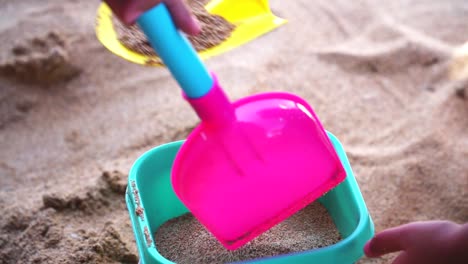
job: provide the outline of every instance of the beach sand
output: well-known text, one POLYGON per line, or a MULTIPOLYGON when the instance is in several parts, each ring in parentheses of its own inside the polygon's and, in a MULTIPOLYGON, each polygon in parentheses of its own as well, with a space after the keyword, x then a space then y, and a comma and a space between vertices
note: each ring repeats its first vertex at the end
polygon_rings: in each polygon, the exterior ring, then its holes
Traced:
MULTIPOLYGON (((127 174, 133 162, 145 151, 160 144, 184 138, 198 122, 196 116, 180 95, 180 90, 166 69, 145 67, 129 63, 108 52, 96 39, 94 31, 95 16, 99 1, 16 1, 0 0, 0 161, 0 263, 137 263, 138 256, 124 199, 127 174)), ((454 60, 452 54, 468 40, 468 2, 463 0, 435 1, 306 0, 288 1, 271 0, 271 7, 276 14, 287 19, 288 24, 246 45, 206 61, 209 68, 216 72, 228 95, 234 100, 254 93, 268 91, 288 91, 305 98, 315 110, 326 128, 341 140, 349 158, 377 231, 412 221, 436 219, 445 219, 462 223, 468 220, 468 54, 460 55, 454 60)), ((390 263, 392 255, 376 260, 363 259, 359 263, 390 263)))

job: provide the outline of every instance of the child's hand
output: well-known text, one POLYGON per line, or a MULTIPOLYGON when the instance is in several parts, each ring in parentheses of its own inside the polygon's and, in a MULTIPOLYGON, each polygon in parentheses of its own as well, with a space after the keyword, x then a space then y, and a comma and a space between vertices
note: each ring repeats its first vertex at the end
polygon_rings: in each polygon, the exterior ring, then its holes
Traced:
POLYGON ((141 13, 153 7, 162 2, 164 2, 169 10, 174 21, 177 27, 188 34, 195 35, 199 33, 201 29, 197 19, 191 13, 184 0, 104 0, 109 6, 117 17, 125 24, 133 24, 141 13))
POLYGON ((408 224, 382 231, 367 243, 364 248, 365 254, 369 257, 378 257, 382 255, 394 252, 402 251, 394 261, 393 264, 415 264, 419 263, 430 264, 464 264, 468 263, 468 224, 460 225, 446 221, 432 221, 428 222, 417 222, 408 224))

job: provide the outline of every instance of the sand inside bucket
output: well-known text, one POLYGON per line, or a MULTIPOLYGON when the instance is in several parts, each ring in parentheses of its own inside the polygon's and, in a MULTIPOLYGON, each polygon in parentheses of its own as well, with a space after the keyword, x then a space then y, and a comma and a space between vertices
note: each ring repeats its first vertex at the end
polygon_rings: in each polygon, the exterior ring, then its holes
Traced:
MULTIPOLYGON (((186 1, 192 12, 197 18, 203 30, 196 36, 188 36, 189 40, 197 51, 202 51, 215 46, 221 43, 229 37, 235 28, 235 26, 220 16, 208 13, 204 6, 205 1, 201 0, 186 1)), ((115 18, 112 19, 115 27, 118 39, 123 45, 129 49, 138 53, 153 57, 157 55, 144 34, 136 24, 129 26, 123 24, 115 18)), ((151 63, 162 63, 159 58, 152 58, 151 63)))
POLYGON ((332 219, 325 208, 319 202, 314 202, 302 210, 258 237, 239 249, 234 251, 230 251, 226 249, 189 213, 168 221, 157 230, 155 236, 156 247, 161 254, 168 259, 177 263, 225 263, 249 260, 253 259, 297 252, 324 247, 334 244, 340 241, 341 237, 332 219))

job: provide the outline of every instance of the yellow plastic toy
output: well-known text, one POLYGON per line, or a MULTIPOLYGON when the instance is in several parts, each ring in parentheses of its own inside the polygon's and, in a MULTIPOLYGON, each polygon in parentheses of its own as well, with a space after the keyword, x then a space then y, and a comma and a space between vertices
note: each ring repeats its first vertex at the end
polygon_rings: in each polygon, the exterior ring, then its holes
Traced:
MULTIPOLYGON (((274 15, 271 11, 269 5, 268 0, 211 0, 205 7, 209 13, 219 15, 223 17, 236 26, 230 37, 218 45, 198 53, 202 60, 221 54, 246 43, 286 23, 287 21, 274 15)), ((154 66, 159 66, 161 65, 148 63, 158 57, 148 56, 132 51, 119 42, 112 20, 112 11, 104 2, 98 9, 96 28, 96 35, 100 42, 108 49, 115 54, 127 60, 138 64, 154 66)))

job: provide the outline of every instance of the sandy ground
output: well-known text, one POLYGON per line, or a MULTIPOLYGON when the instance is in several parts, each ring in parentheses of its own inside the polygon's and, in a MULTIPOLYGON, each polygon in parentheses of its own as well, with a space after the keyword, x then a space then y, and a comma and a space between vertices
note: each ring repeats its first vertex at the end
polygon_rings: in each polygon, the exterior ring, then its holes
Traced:
MULTIPOLYGON (((108 52, 97 40, 94 33, 95 14, 99 1, 18 1, 0 0, 0 178, 0 263, 137 263, 137 254, 123 195, 128 171, 133 161, 146 150, 163 143, 184 138, 198 120, 190 108, 181 98, 179 89, 167 70, 160 68, 147 68, 129 63, 108 52)), ((448 74, 453 50, 468 40, 468 2, 463 0, 437 1, 304 0, 288 1, 271 0, 271 6, 275 13, 290 20, 287 25, 240 48, 207 61, 208 66, 217 73, 232 100, 257 92, 277 90, 293 92, 306 99, 316 111, 327 129, 337 135, 344 144, 377 230, 416 220, 445 219, 461 222, 468 222, 468 78, 455 79, 448 74)), ((360 263, 389 263, 387 258, 360 263)))

